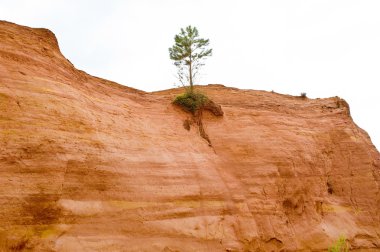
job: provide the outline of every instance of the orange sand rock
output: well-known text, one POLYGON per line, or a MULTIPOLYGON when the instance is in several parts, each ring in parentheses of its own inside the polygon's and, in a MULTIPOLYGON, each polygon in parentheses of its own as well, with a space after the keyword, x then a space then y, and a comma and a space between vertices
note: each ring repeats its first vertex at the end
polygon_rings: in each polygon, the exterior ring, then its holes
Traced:
POLYGON ((203 112, 203 125, 212 143, 211 147, 199 134, 196 125, 191 125, 189 131, 183 128, 183 122, 191 116, 171 104, 173 97, 182 91, 178 89, 147 93, 92 76, 78 70, 61 54, 54 34, 46 29, 34 29, 0 21, 0 250, 69 251, 313 251, 324 250, 341 235, 346 236, 352 248, 371 251, 380 248, 380 156, 365 131, 357 127, 350 116, 348 104, 338 97, 323 99, 307 99, 262 91, 244 90, 217 85, 198 87, 223 108, 224 117, 216 117, 207 111, 203 112))

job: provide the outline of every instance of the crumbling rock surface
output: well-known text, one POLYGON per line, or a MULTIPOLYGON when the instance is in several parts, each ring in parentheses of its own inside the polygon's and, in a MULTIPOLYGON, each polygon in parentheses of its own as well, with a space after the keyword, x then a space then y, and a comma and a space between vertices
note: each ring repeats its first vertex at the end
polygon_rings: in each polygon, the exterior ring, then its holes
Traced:
POLYGON ((171 104, 173 97, 182 91, 177 89, 148 93, 130 88, 77 71, 61 54, 55 37, 49 30, 24 27, 0 21, 0 250, 53 251, 323 251, 341 235, 345 235, 352 249, 372 251, 380 248, 380 157, 367 134, 355 125, 350 116, 347 103, 337 97, 325 99, 305 99, 262 91, 242 90, 216 85, 198 87, 223 108, 224 117, 216 117, 206 110, 203 114, 203 126, 212 142, 212 148, 200 136, 195 126, 189 124, 190 130, 184 129, 183 124, 189 115, 171 104))
POLYGON ((214 101, 210 100, 204 105, 203 109, 206 110, 210 111, 210 112, 216 116, 223 116, 224 114, 223 110, 222 109, 221 105, 215 103, 214 101))

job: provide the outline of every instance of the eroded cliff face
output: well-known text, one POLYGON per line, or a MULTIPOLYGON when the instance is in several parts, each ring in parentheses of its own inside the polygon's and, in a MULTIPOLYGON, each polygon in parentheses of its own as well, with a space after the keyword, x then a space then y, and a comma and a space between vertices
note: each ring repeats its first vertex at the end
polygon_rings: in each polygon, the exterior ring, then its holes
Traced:
POLYGON ((216 85, 199 87, 224 108, 224 117, 216 117, 207 112, 203 112, 203 125, 212 143, 211 147, 200 135, 197 128, 193 124, 188 132, 182 125, 189 115, 170 103, 172 97, 182 91, 176 89, 152 93, 147 93, 94 77, 76 69, 60 53, 55 36, 46 29, 34 29, 0 21, 0 250, 71 251, 313 251, 324 250, 341 235, 345 235, 353 249, 374 250, 380 248, 380 156, 366 133, 355 125, 350 116, 348 105, 341 98, 317 99, 305 99, 261 91, 243 90, 216 85))

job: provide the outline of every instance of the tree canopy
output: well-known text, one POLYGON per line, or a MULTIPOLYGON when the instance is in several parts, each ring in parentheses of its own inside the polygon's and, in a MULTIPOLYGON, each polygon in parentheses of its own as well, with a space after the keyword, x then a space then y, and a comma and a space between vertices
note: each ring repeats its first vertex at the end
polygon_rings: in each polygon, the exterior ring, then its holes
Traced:
POLYGON ((188 26, 184 30, 182 27, 180 33, 174 36, 175 43, 169 50, 170 59, 174 60, 174 64, 177 68, 178 78, 183 85, 188 84, 192 93, 193 89, 193 84, 194 80, 198 74, 200 69, 204 64, 204 59, 207 57, 212 55, 212 49, 208 49, 209 43, 209 39, 204 39, 199 37, 199 33, 196 27, 188 26))

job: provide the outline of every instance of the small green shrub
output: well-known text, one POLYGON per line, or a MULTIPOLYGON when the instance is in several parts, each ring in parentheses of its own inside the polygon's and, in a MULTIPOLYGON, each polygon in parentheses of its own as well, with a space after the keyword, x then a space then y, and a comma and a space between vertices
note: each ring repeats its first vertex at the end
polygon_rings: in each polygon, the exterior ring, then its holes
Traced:
POLYGON ((191 112, 194 113, 201 108, 206 105, 209 100, 207 96, 201 93, 197 92, 194 92, 188 91, 184 93, 179 95, 174 99, 173 103, 178 105, 185 109, 186 110, 191 112))
POLYGON ((307 98, 307 94, 304 92, 303 91, 300 95, 301 98, 307 98))
POLYGON ((334 245, 328 248, 328 252, 348 252, 349 250, 348 245, 344 236, 340 236, 338 240, 336 241, 334 245))

